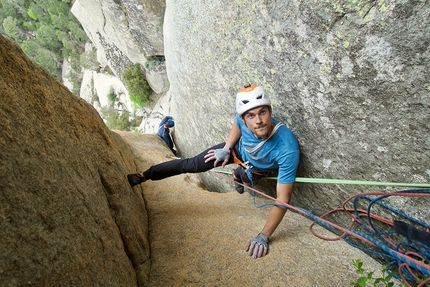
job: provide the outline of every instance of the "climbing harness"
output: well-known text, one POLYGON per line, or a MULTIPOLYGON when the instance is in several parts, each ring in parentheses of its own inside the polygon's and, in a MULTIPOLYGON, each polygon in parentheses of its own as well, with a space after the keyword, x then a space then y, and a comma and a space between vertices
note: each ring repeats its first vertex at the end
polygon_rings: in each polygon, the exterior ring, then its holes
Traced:
POLYGON ((232 150, 232 154, 234 163, 241 166, 245 169, 246 174, 248 177, 250 181, 252 187, 254 187, 254 183, 253 180, 254 176, 258 177, 259 178, 264 177, 268 177, 270 174, 270 172, 268 172, 264 173, 253 170, 253 166, 249 164, 248 160, 247 162, 245 162, 241 161, 237 156, 234 150, 232 150))
MULTIPOLYGON (((390 197, 430 197, 430 189, 418 190, 406 190, 394 192, 374 192, 360 193, 352 196, 345 200, 341 208, 337 208, 321 216, 316 216, 306 209, 295 207, 281 201, 251 187, 241 184, 252 191, 253 204, 257 208, 268 206, 282 206, 297 212, 314 220, 310 227, 310 231, 318 238, 331 241, 343 239, 350 245, 361 250, 386 258, 389 262, 387 266, 387 272, 397 266, 398 274, 393 274, 394 278, 401 279, 407 286, 415 286, 424 287, 430 283, 430 244, 429 240, 430 234, 430 225, 397 210, 382 201, 390 197), (343 212, 352 218, 352 222, 348 228, 343 227, 324 219, 335 212, 343 212), (333 238, 326 238, 317 234, 313 229, 314 224, 318 224, 329 229, 342 232, 340 236, 333 238), (401 220, 391 220, 376 215, 370 211, 374 205, 387 210, 401 220), (260 205, 256 204, 256 193, 270 199, 275 202, 260 205), (407 239, 394 244, 389 237, 403 235, 407 239), (359 204, 364 200, 369 203, 367 209, 359 209, 359 204), (381 231, 376 228, 376 222, 387 230, 381 231), (368 244, 370 248, 357 243, 357 239, 368 244), (355 224, 359 224, 360 231, 353 228, 355 224), (346 204, 351 204, 352 200, 353 207, 348 208, 346 204), (408 283, 412 281, 414 285, 408 283)), ((229 173, 216 169, 211 171, 231 181, 231 177, 223 176, 222 173, 229 173)), ((362 181, 349 181, 344 184, 362 184, 362 181)), ((319 183, 334 183, 324 181, 320 178, 319 183)), ((342 181, 336 180, 336 184, 341 184, 342 181)), ((401 183, 402 186, 414 185, 401 183)), ((390 184, 396 187, 396 182, 390 184)))

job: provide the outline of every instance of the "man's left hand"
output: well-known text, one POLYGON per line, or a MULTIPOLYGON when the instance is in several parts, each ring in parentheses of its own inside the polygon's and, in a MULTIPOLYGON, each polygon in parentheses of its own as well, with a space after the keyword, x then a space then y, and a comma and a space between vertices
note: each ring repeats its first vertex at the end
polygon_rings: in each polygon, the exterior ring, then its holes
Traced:
POLYGON ((261 233, 254 237, 253 239, 249 240, 246 246, 246 250, 245 251, 249 253, 247 254, 254 257, 252 258, 258 258, 262 257, 266 255, 268 251, 268 248, 269 238, 265 235, 261 233))

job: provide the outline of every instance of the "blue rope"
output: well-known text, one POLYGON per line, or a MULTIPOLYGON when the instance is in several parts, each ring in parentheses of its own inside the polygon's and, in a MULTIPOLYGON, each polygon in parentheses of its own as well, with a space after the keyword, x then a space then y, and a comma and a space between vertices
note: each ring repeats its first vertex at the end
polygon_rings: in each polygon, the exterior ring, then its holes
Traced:
MULTIPOLYGON (((402 253, 401 251, 406 246, 409 250, 413 250, 422 257, 425 264, 430 264, 430 247, 420 242, 408 240, 407 242, 399 242, 394 249, 390 243, 385 239, 383 235, 395 234, 394 230, 381 232, 376 230, 371 217, 371 208, 376 204, 387 209, 397 215, 407 219, 425 228, 430 228, 430 225, 410 216, 405 213, 398 210, 380 201, 393 195, 392 194, 372 198, 366 195, 355 197, 353 203, 353 207, 355 215, 367 232, 369 232, 372 236, 366 234, 357 230, 349 229, 349 231, 366 239, 385 252, 381 252, 352 243, 349 239, 351 237, 348 233, 343 237, 346 243, 365 252, 377 255, 386 258, 390 260, 386 267, 399 266, 403 263, 407 263, 412 268, 421 272, 426 276, 430 276, 430 272, 421 266, 409 261, 395 252, 402 253), (359 216, 359 211, 357 206, 360 199, 365 199, 369 201, 367 209, 367 216, 368 226, 361 216, 359 216), (377 237, 380 241, 376 240, 373 236, 377 237)), ((320 225, 330 229, 339 229, 327 223, 311 213, 311 212, 302 208, 297 208, 320 225)), ((254 207, 259 208, 270 206, 279 206, 288 208, 286 204, 272 203, 268 203, 257 205, 255 192, 252 189, 252 196, 254 207)), ((430 189, 424 190, 408 190, 393 192, 400 193, 430 194, 430 189)), ((401 269, 405 280, 412 281, 416 280, 406 268, 401 269)), ((395 273, 394 277, 400 279, 399 275, 395 273)), ((252 187, 254 186, 251 178, 252 187)))
MULTIPOLYGON (((384 242, 382 244, 378 243, 379 248, 380 247, 384 246, 384 249, 391 245, 382 235, 387 235, 394 234, 394 230, 382 232, 378 231, 373 224, 373 220, 371 217, 371 209, 375 203, 376 204, 389 210, 394 213, 415 223, 425 228, 429 228, 430 226, 424 222, 410 216, 405 213, 393 208, 387 204, 380 202, 383 198, 384 199, 393 195, 385 195, 373 199, 368 196, 357 196, 354 200, 354 211, 356 216, 367 231, 374 235, 384 242), (363 220, 358 214, 359 214, 357 206, 359 199, 365 199, 369 200, 367 211, 367 220, 371 228, 366 225, 363 220)), ((395 250, 399 252, 406 248, 410 251, 412 250, 423 258, 423 262, 426 264, 430 264, 430 247, 418 241, 409 240, 406 242, 401 242, 397 244, 395 250)), ((387 266, 392 266, 399 265, 403 263, 408 263, 410 262, 405 262, 398 256, 389 252, 383 253, 370 249, 361 247, 351 243, 346 236, 345 241, 350 245, 373 254, 388 258, 391 260, 387 266)), ((414 281, 416 280, 409 271, 408 269, 404 268, 402 270, 406 281, 414 281)), ((417 193, 426 194, 430 193, 430 190, 405 190, 393 193, 417 193)), ((428 270, 422 270, 418 266, 411 264, 412 267, 420 271, 430 277, 430 274, 428 270)), ((401 277, 395 273, 394 277, 399 279, 401 277)))

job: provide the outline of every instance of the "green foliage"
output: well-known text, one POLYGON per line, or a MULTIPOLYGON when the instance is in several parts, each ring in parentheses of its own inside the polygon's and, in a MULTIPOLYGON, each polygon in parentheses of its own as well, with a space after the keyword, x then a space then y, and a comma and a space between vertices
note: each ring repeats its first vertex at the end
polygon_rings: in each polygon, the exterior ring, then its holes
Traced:
POLYGON ((137 133, 144 133, 143 129, 142 129, 138 127, 131 127, 130 131, 137 133))
POLYGON ((130 113, 127 111, 118 112, 117 110, 110 108, 104 107, 101 109, 101 113, 103 117, 106 121, 106 124, 110 130, 118 130, 129 131, 131 125, 129 119, 130 113))
POLYGON ((30 5, 27 10, 27 14, 30 15, 28 16, 34 20, 40 20, 42 21, 46 19, 46 14, 44 9, 34 3, 30 3, 30 5))
POLYGON ((117 97, 117 96, 113 90, 111 89, 110 93, 107 95, 109 101, 113 104, 115 101, 117 97))
POLYGON ((83 68, 91 70, 96 70, 99 68, 99 64, 97 60, 96 51, 97 50, 93 49, 89 51, 86 51, 80 55, 80 63, 83 68))
POLYGON ((148 57, 146 64, 145 62, 145 67, 147 68, 157 66, 161 64, 161 63, 165 61, 165 57, 163 56, 152 56, 148 57))
POLYGON ((37 52, 40 47, 41 49, 41 45, 35 40, 29 40, 22 43, 21 47, 26 55, 30 58, 33 59, 37 56, 37 52))
POLYGON ((34 58, 35 61, 47 69, 51 74, 56 76, 56 78, 60 78, 61 76, 61 64, 62 64, 61 60, 57 54, 48 49, 42 48, 37 49, 37 54, 34 58))
POLYGON ((55 27, 63 31, 67 31, 68 30, 69 22, 69 18, 67 14, 63 13, 58 13, 60 14, 52 14, 51 18, 52 24, 55 27))
POLYGON ((61 49, 62 45, 62 44, 58 39, 56 33, 56 31, 54 27, 47 25, 43 24, 41 25, 40 25, 36 32, 36 38, 39 43, 46 48, 52 50, 50 51, 55 51, 61 49))
POLYGON ((75 43, 74 41, 70 39, 69 34, 65 32, 60 30, 56 30, 55 33, 56 36, 59 41, 61 42, 62 46, 62 52, 61 54, 63 58, 68 58, 72 53, 76 51, 75 43))
MULTIPOLYGON (((62 77, 59 71, 64 58, 75 57, 79 60, 79 55, 83 52, 85 43, 88 39, 80 24, 70 11, 70 9, 74 1, 70 0, 0 0, 0 22, 6 34, 17 42, 28 56, 39 64, 43 66, 52 73, 54 77, 58 78, 62 77)), ((76 71, 80 71, 82 67, 78 66, 76 71)))
POLYGON ((129 93, 130 99, 133 103, 139 107, 142 107, 151 102, 150 97, 153 92, 145 78, 140 64, 132 64, 126 69, 122 75, 128 89, 129 93))
POLYGON ((8 3, 10 1, 6 0, 0 0, 0 22, 3 22, 4 19, 9 16, 15 18, 17 17, 17 12, 13 5, 12 5, 8 3))
MULTIPOLYGON (((395 282, 392 282, 393 276, 397 273, 393 272, 389 272, 386 266, 383 266, 382 273, 382 277, 377 278, 373 278, 374 272, 370 272, 366 274, 363 268, 363 262, 359 259, 353 260, 353 264, 356 268, 356 273, 360 275, 356 282, 351 282, 350 285, 356 287, 362 287, 371 286, 378 287, 378 286, 393 287, 395 282)), ((403 283, 399 286, 405 286, 403 283)))
POLYGON ((18 20, 10 16, 9 16, 4 19, 2 24, 5 32, 8 36, 17 41, 19 33, 18 24, 18 20))
POLYGON ((74 40, 80 42, 85 42, 89 39, 88 38, 84 31, 78 22, 72 21, 70 20, 68 24, 68 29, 70 32, 74 40))

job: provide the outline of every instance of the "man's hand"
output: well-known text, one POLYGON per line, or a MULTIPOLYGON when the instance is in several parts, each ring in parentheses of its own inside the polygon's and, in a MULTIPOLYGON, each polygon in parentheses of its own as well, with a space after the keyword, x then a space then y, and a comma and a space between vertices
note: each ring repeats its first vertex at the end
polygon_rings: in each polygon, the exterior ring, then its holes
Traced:
POLYGON ((229 159, 231 150, 231 148, 226 144, 223 149, 209 150, 207 154, 204 158, 206 159, 205 162, 206 163, 210 161, 215 160, 214 165, 215 168, 219 162, 222 162, 222 167, 224 167, 227 163, 229 159))
POLYGON ((244 251, 248 252, 248 255, 255 257, 253 258, 258 258, 262 257, 266 255, 268 251, 268 246, 269 238, 265 235, 261 233, 254 237, 253 239, 249 240, 246 246, 246 250, 244 251))

